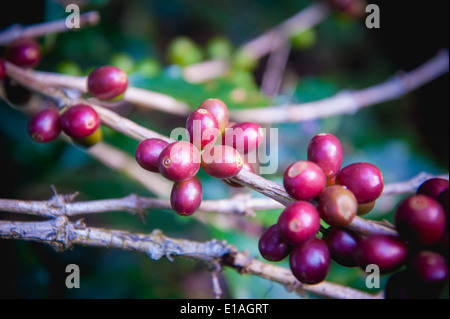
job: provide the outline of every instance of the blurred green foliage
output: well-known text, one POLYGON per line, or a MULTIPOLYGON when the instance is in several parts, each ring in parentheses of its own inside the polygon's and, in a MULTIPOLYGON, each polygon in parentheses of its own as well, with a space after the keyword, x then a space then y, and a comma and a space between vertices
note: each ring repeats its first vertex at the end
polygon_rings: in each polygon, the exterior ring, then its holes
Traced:
MULTIPOLYGON (((83 2, 82 11, 99 10, 102 22, 97 26, 43 38, 44 57, 38 69, 75 75, 88 74, 90 70, 104 64, 113 64, 127 71, 132 85, 171 95, 195 108, 207 97, 221 98, 232 109, 311 101, 331 96, 341 90, 363 88, 384 80, 399 68, 416 66, 423 62, 423 54, 413 53, 407 57, 415 62, 406 66, 393 57, 383 41, 392 30, 367 30, 363 23, 333 14, 317 27, 291 39, 296 49, 291 52, 287 66, 289 77, 277 98, 270 98, 260 93, 260 85, 267 58, 257 61, 238 52, 239 45, 262 33, 307 6, 311 1, 247 1, 140 1, 98 0, 83 2), (233 69, 223 77, 201 84, 187 83, 182 76, 182 67, 209 58, 224 58, 233 57, 233 69)), ((82 247, 58 254, 44 245, 2 240, 0 246, 6 257, 0 266, 0 272, 10 274, 0 286, 0 297, 39 298, 55 297, 70 298, 207 298, 212 296, 210 277, 207 269, 202 265, 183 259, 152 261, 143 256, 128 252, 82 247), (81 271, 81 289, 65 289, 65 266, 70 263, 79 264, 81 271)), ((276 126, 279 130, 279 168, 277 174, 264 177, 280 182, 283 170, 295 160, 306 159, 306 148, 311 137, 320 132, 330 132, 339 137, 344 147, 344 165, 358 161, 368 161, 379 166, 387 183, 407 179, 422 171, 438 174, 448 172, 448 100, 443 89, 448 82, 448 76, 401 99, 362 110, 355 114, 302 123, 281 124, 276 126)), ((1 198, 48 199, 52 194, 50 185, 54 185, 60 193, 80 193, 78 200, 113 198, 135 193, 146 196, 153 196, 135 181, 102 165, 75 147, 61 141, 43 145, 34 144, 26 133, 27 116, 0 100, 0 138, 2 166, 1 198)), ((158 228, 168 235, 196 240, 223 239, 258 258, 257 237, 221 224, 204 224, 193 218, 182 218, 167 210, 151 210, 143 225, 137 218, 122 212, 84 217, 88 225, 144 232, 158 228)), ((227 268, 223 273, 225 296, 236 298, 299 298, 273 282, 253 276, 241 275, 227 268)), ((123 114, 140 124, 167 135, 173 127, 184 126, 184 119, 157 112, 135 111, 123 114)), ((347 269, 333 264, 328 280, 365 290, 364 273, 358 269, 347 269)), ((224 184, 200 172, 205 199, 228 198, 234 191, 224 184)), ((137 142, 105 128, 105 140, 133 156, 137 142)), ((392 212, 400 197, 381 199, 368 218, 392 220, 392 212)), ((47 0, 42 4, 42 14, 47 22, 67 16, 60 2, 47 0)), ((249 221, 266 227, 276 222, 279 211, 263 211, 249 221)), ((424 47, 427 59, 435 54, 435 47, 446 46, 444 34, 437 28, 435 46, 424 47)), ((8 13, 11 17, 22 13, 18 11, 8 13)))

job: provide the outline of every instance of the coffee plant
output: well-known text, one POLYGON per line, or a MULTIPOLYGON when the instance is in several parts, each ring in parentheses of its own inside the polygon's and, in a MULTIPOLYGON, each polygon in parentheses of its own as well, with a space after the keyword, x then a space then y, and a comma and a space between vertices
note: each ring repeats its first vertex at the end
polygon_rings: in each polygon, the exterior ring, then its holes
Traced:
MULTIPOLYGON (((378 45, 381 30, 367 28, 367 3, 361 0, 304 1, 276 5, 274 17, 252 29, 257 15, 247 18, 241 11, 256 10, 256 5, 238 3, 242 9, 222 13, 223 3, 196 4, 92 1, 80 2, 81 14, 67 13, 61 1, 45 1, 46 20, 21 26, 14 24, 0 31, 0 135, 4 171, 0 196, 0 245, 4 255, 0 271, 13 273, 0 288, 4 297, 127 298, 297 298, 313 297, 367 299, 390 298, 448 298, 449 183, 448 178, 448 98, 445 89, 434 90, 429 101, 418 97, 428 86, 448 80, 448 51, 440 41, 441 50, 426 48, 427 60, 409 51, 415 65, 397 74, 378 45), (64 271, 70 263, 81 268, 81 289, 68 289, 64 271), (409 108, 422 102, 428 116, 432 115, 434 130, 426 131, 409 108), (189 24, 183 6, 190 7, 201 28, 189 24), (445 104, 446 112, 435 106, 437 100, 445 104), (71 29, 67 22, 80 24, 71 29), (223 27, 220 17, 229 20, 223 27)), ((395 28, 387 18, 380 28, 393 33, 395 28)))

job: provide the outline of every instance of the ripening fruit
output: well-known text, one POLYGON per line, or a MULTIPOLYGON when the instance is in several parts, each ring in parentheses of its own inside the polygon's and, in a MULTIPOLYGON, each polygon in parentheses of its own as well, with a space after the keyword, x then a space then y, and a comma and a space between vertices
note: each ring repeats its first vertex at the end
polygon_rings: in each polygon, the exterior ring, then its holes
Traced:
POLYGON ((331 258, 337 263, 346 267, 355 267, 359 264, 356 259, 356 255, 360 241, 362 240, 361 236, 346 229, 335 227, 329 227, 324 234, 323 239, 326 243, 329 249, 331 258))
POLYGON ((82 146, 86 147, 90 147, 96 144, 102 140, 103 138, 103 133, 102 128, 100 125, 94 132, 86 137, 82 138, 72 138, 75 143, 82 146))
POLYGON ((170 199, 171 207, 178 215, 183 216, 189 216, 196 212, 200 206, 202 199, 202 185, 199 179, 195 176, 185 181, 179 182, 174 183, 171 193, 170 199))
POLYGON ((358 204, 357 215, 359 216, 363 216, 371 212, 375 206, 376 204, 376 200, 373 201, 368 203, 360 204, 358 204))
POLYGON ((313 137, 310 141, 308 146, 307 155, 308 160, 313 162, 320 166, 324 172, 327 179, 334 177, 339 171, 341 167, 343 159, 343 151, 342 146, 338 138, 333 135, 329 133, 320 133, 313 137))
POLYGON ((264 133, 262 128, 258 124, 250 122, 244 122, 233 125, 231 128, 226 128, 224 133, 222 137, 222 144, 230 146, 238 150, 241 154, 245 154, 258 148, 262 142, 264 137, 264 133))
POLYGON ((75 138, 84 138, 92 134, 96 131, 100 124, 100 119, 97 113, 91 106, 84 104, 78 104, 70 107, 61 114, 60 121, 62 130, 69 136, 75 138))
POLYGON ((114 66, 107 66, 109 65, 97 68, 90 73, 87 79, 87 84, 88 92, 93 96, 99 99, 104 100, 111 100, 120 96, 126 91, 128 84, 128 77, 126 73, 122 70, 114 66))
POLYGON ((181 182, 190 179, 196 175, 200 167, 200 154, 197 148, 191 143, 183 141, 178 141, 169 144, 162 150, 158 160, 158 170, 163 176, 172 181, 177 182, 181 182))
POLYGON ((314 238, 304 244, 296 247, 294 247, 290 253, 290 268, 296 279, 305 284, 317 284, 324 280, 328 274, 331 262, 330 258, 330 254, 327 246, 323 240, 316 238, 314 238))
POLYGON ((374 264, 378 266, 382 274, 393 272, 402 266, 405 262, 407 255, 407 247, 405 243, 394 237, 385 235, 373 235, 363 239, 359 244, 357 254, 358 264, 364 272, 369 264, 374 264))
POLYGON ((316 208, 308 202, 304 201, 299 201, 293 203, 283 210, 278 219, 277 223, 278 229, 283 239, 291 245, 299 245, 305 243, 316 235, 320 227, 320 217, 316 208))
MULTIPOLYGON (((248 161, 244 159, 243 161, 244 161, 242 169, 248 171, 252 173, 254 173, 254 169, 252 164, 248 163, 248 161)), ((222 179, 222 181, 226 183, 228 185, 232 187, 239 188, 244 186, 240 184, 230 180, 231 179, 222 179)))
POLYGON ((431 245, 438 242, 441 238, 445 231, 446 225, 446 216, 443 208, 438 201, 428 196, 419 194, 417 195, 410 196, 401 201, 396 210, 395 215, 395 224, 400 235, 407 240, 422 246, 431 245))
POLYGON ((209 147, 204 149, 201 155, 201 166, 206 173, 212 176, 217 178, 224 179, 231 178, 235 176, 240 172, 244 165, 244 161, 242 157, 237 150, 231 147, 224 145, 215 145, 217 146, 209 147))
POLYGON ((5 58, 12 63, 19 66, 24 67, 32 67, 36 66, 39 62, 41 58, 40 48, 38 42, 31 38, 19 38, 8 45, 5 52, 5 58))
POLYGON ((0 81, 3 80, 3 79, 6 75, 6 69, 4 61, 0 56, 0 81))
POLYGON ((417 194, 422 194, 433 198, 436 199, 438 198, 440 194, 449 188, 449 181, 445 179, 441 178, 431 178, 424 182, 420 185, 417 191, 417 194))
POLYGON ((289 166, 283 177, 283 184, 287 192, 293 197, 298 200, 303 200, 308 201, 313 199, 319 195, 324 189, 326 185, 326 177, 322 169, 316 164, 310 161, 297 161, 289 166))
POLYGON ((263 258, 269 261, 276 262, 283 260, 284 258, 288 256, 290 250, 290 246, 283 240, 278 230, 277 224, 274 224, 265 230, 261 236, 258 243, 258 248, 260 253, 263 258))
POLYGON ((223 134, 225 130, 228 126, 229 120, 229 113, 227 105, 222 101, 218 99, 212 98, 204 100, 198 107, 200 109, 205 109, 209 111, 213 114, 217 121, 220 134, 223 134))
POLYGON ((357 213, 358 206, 356 198, 350 190, 340 185, 334 185, 324 189, 319 197, 317 208, 322 219, 331 226, 344 227, 348 225, 353 219, 357 213))
POLYGON ((382 174, 376 166, 370 163, 360 162, 351 164, 341 169, 337 175, 336 180, 336 184, 344 185, 354 194, 359 204, 363 204, 371 202, 377 199, 381 196, 384 186, 382 174))
POLYGON ((192 113, 188 118, 186 124, 186 128, 189 134, 189 138, 191 143, 195 145, 197 148, 202 149, 208 146, 213 146, 218 136, 219 132, 219 128, 218 123, 215 116, 209 111, 207 109, 199 108, 192 113))
POLYGON ((199 46, 190 38, 186 36, 178 36, 173 39, 169 45, 167 49, 167 54, 169 63, 178 65, 183 67, 192 64, 196 63, 201 62, 203 58, 203 54, 199 46))
POLYGON ((41 111, 35 114, 29 121, 27 125, 27 131, 30 137, 35 141, 41 143, 46 143, 51 141, 57 138, 61 132, 60 117, 59 112, 57 108, 49 108, 41 111))
POLYGON ((137 147, 135 153, 135 158, 138 164, 143 168, 149 171, 154 172, 158 172, 158 159, 162 151, 169 143, 163 140, 156 138, 149 138, 151 139, 146 139, 140 142, 137 147))

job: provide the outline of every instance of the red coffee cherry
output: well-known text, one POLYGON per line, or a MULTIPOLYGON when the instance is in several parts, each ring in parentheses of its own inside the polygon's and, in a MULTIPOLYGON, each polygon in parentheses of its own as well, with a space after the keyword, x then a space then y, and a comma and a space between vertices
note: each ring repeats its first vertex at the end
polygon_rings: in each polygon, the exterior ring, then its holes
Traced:
POLYGON ((57 138, 61 131, 60 121, 60 117, 59 112, 57 108, 48 108, 50 109, 45 109, 35 114, 29 121, 27 125, 27 131, 30 137, 35 141, 41 143, 46 143, 51 141, 57 138))
POLYGON ((90 73, 87 80, 87 84, 88 92, 93 96, 99 99, 104 100, 111 100, 122 95, 126 91, 128 84, 128 77, 126 73, 122 70, 114 66, 101 66, 90 73))
POLYGON ((178 182, 174 183, 171 193, 170 201, 172 209, 180 216, 189 216, 196 212, 200 206, 202 199, 202 185, 199 179, 195 176, 183 182, 178 182))
POLYGON ((329 227, 324 234, 323 240, 325 241, 329 249, 331 258, 336 262, 341 265, 347 267, 355 267, 359 265, 356 259, 357 250, 362 237, 348 230, 336 227, 329 227))
POLYGON ((290 254, 290 268, 296 279, 305 284, 316 284, 322 282, 328 274, 331 264, 329 251, 327 246, 323 240, 316 238, 314 238, 304 244, 293 248, 290 254))
POLYGON ((378 266, 382 274, 393 272, 402 266, 405 262, 407 255, 407 247, 405 243, 394 237, 385 235, 373 235, 363 239, 359 244, 357 255, 358 264, 364 272, 369 264, 374 264, 378 266))
POLYGON ((228 125, 229 119, 229 113, 227 105, 222 101, 218 99, 212 98, 204 100, 198 107, 200 109, 205 109, 209 111, 213 114, 217 121, 220 134, 223 134, 228 125))
POLYGON ((326 186, 326 177, 322 169, 316 164, 310 161, 297 161, 289 166, 283 177, 283 184, 287 192, 293 197, 298 200, 303 200, 308 201, 313 199, 319 195, 326 186))
POLYGON ((140 142, 137 147, 135 153, 135 157, 138 164, 143 168, 149 171, 154 172, 158 172, 158 159, 162 151, 169 143, 163 140, 156 138, 149 138, 151 139, 146 139, 140 142))
POLYGON ((181 182, 190 179, 196 175, 200 167, 200 154, 195 146, 188 142, 182 141, 178 141, 169 144, 162 150, 158 160, 158 169, 161 174, 168 179, 175 182, 181 182))
POLYGON ((309 143, 307 152, 307 156, 308 160, 313 162, 320 166, 326 175, 327 179, 334 177, 339 171, 341 167, 343 159, 343 153, 342 146, 338 138, 333 135, 329 133, 321 133, 313 137, 309 143))
POLYGON ((39 62, 41 58, 40 48, 38 42, 31 38, 19 38, 8 45, 5 52, 5 58, 12 63, 19 66, 24 67, 32 67, 36 66, 39 62))
POLYGON ((319 214, 314 206, 308 202, 304 201, 298 201, 288 206, 280 215, 277 222, 278 229, 283 239, 291 245, 299 245, 304 243, 313 238, 318 232, 320 225, 320 218, 319 214))
MULTIPOLYGON (((249 164, 247 160, 243 159, 244 163, 243 164, 242 170, 243 169, 252 173, 254 173, 254 170, 253 165, 249 164)), ((244 186, 235 182, 234 182, 229 179, 222 179, 222 181, 226 183, 228 185, 232 187, 239 188, 244 186)))
POLYGON ((288 256, 290 250, 290 246, 283 240, 278 230, 277 224, 274 224, 265 230, 259 240, 258 244, 258 248, 260 253, 263 258, 269 261, 276 262, 283 260, 284 258, 288 256))
POLYGON ((6 75, 6 69, 4 61, 0 56, 0 81, 3 80, 6 75))
POLYGON ((251 151, 257 149, 263 141, 264 135, 262 128, 258 124, 250 122, 244 122, 233 125, 231 128, 226 128, 224 133, 222 137, 222 144, 230 146, 236 149, 242 154, 246 154, 251 151))
POLYGON ((418 244, 421 246, 431 245, 439 241, 444 233, 446 226, 446 216, 443 208, 436 200, 428 196, 420 194, 407 197, 399 203, 395 213, 395 224, 400 235, 404 238, 412 243, 418 244))
POLYGON ((88 136, 92 134, 96 131, 100 124, 100 119, 97 113, 91 106, 84 104, 78 104, 70 107, 61 114, 60 121, 62 130, 69 136, 75 138, 83 138, 88 136))
POLYGON ((422 194, 433 198, 436 199, 438 198, 440 194, 449 188, 449 181, 445 179, 441 178, 431 178, 424 182, 420 185, 417 191, 417 194, 422 194))
POLYGON ((447 223, 449 222, 449 218, 448 220, 449 214, 449 189, 447 188, 446 190, 441 193, 437 199, 444 209, 444 210, 446 213, 447 219, 447 223))
POLYGON ((334 185, 324 189, 320 195, 317 208, 322 219, 331 226, 344 227, 348 225, 353 219, 357 213, 358 206, 356 198, 350 190, 340 185, 334 185))
POLYGON ((448 279, 449 271, 447 263, 443 256, 436 252, 427 250, 424 250, 419 252, 410 259, 407 266, 408 270, 421 282, 425 284, 444 284, 448 279))
POLYGON ((244 165, 244 161, 242 157, 237 150, 231 147, 224 145, 216 145, 216 146, 205 148, 201 155, 201 166, 206 173, 212 176, 217 178, 224 179, 231 178, 235 176, 240 172, 244 165))
POLYGON ((369 163, 362 162, 358 163, 353 163, 341 169, 336 178, 336 184, 345 185, 355 196, 359 204, 363 204, 371 202, 377 199, 381 196, 384 186, 382 174, 376 166, 369 163))
POLYGON ((219 128, 218 123, 215 117, 211 112, 206 109, 196 109, 188 118, 186 124, 186 128, 189 134, 189 138, 191 143, 195 145, 197 148, 202 149, 208 146, 213 146, 218 136, 219 132, 219 128))

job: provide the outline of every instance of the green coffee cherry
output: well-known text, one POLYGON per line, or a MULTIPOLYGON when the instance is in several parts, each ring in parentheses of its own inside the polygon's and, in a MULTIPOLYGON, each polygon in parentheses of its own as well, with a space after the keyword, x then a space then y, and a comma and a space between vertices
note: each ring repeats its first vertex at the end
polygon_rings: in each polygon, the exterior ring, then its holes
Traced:
POLYGON ((200 48, 191 38, 184 36, 180 36, 173 39, 168 48, 167 52, 167 56, 169 63, 174 64, 181 66, 185 66, 201 62, 203 58, 203 54, 200 48))

